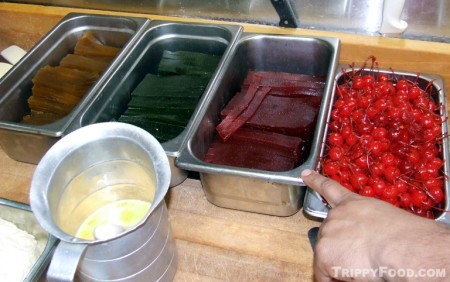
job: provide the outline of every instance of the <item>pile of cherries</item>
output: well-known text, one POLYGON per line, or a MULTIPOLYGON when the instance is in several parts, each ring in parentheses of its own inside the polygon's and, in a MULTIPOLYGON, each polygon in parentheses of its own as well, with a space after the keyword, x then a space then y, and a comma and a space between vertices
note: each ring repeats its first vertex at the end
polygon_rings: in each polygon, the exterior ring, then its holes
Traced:
POLYGON ((337 181, 350 190, 365 196, 378 198, 418 215, 435 219, 436 211, 440 211, 445 199, 444 184, 447 176, 443 172, 444 161, 442 157, 442 139, 448 137, 442 131, 442 125, 446 120, 443 107, 432 98, 437 98, 438 92, 430 83, 421 86, 419 76, 411 80, 394 73, 375 71, 373 66, 368 70, 363 68, 344 72, 338 83, 328 126, 328 133, 325 148, 325 153, 321 160, 321 168, 323 174, 337 181))

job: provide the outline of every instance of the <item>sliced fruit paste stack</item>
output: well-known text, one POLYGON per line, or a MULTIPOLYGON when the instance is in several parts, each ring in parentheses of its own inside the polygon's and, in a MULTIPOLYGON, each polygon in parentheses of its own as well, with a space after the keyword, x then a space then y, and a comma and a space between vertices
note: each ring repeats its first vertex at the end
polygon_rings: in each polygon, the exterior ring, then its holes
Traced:
POLYGON ((120 116, 119 121, 136 125, 148 131, 161 143, 168 141, 178 136, 185 128, 190 119, 216 68, 221 57, 219 56, 187 51, 177 51, 173 52, 165 50, 159 64, 157 74, 147 74, 134 90, 131 94, 131 99, 127 105, 126 111, 120 116))
POLYGON ((325 85, 324 77, 317 77, 309 75, 278 72, 263 72, 249 71, 239 91, 221 112, 221 121, 216 128, 218 134, 209 148, 203 161, 217 164, 272 171, 285 171, 295 168, 303 161, 305 148, 310 145, 325 85))
POLYGON ((25 115, 22 120, 23 123, 38 125, 48 124, 56 121, 64 117, 72 111, 113 60, 122 48, 106 45, 93 35, 92 31, 87 31, 80 37, 76 43, 73 54, 68 54, 61 60, 57 66, 46 65, 39 69, 33 79, 32 95, 27 100, 30 110, 30 114, 25 115))

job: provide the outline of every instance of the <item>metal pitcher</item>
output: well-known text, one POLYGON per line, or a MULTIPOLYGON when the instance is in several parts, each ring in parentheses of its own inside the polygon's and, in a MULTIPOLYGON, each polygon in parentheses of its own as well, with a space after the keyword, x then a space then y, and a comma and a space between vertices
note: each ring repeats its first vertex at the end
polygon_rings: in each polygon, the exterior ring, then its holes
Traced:
POLYGON ((71 281, 75 279, 83 281, 171 281, 176 271, 176 252, 164 199, 170 183, 170 166, 164 150, 154 137, 138 127, 118 122, 109 122, 90 125, 74 131, 60 140, 47 152, 38 165, 32 179, 30 194, 30 206, 41 226, 60 240, 51 261, 47 274, 48 281, 71 281))

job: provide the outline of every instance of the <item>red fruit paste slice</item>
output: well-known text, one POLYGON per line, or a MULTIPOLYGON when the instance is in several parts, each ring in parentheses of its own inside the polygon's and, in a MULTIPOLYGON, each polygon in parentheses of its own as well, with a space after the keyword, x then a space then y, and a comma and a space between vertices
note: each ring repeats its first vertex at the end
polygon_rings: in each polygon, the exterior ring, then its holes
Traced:
POLYGON ((293 97, 280 97, 268 95, 260 106, 258 110, 247 122, 245 126, 251 128, 262 129, 278 133, 301 137, 304 139, 309 139, 308 137, 314 129, 318 112, 320 107, 321 97, 314 96, 297 98, 293 97))
MULTIPOLYGON (((224 118, 216 128, 220 136, 223 140, 227 140, 230 136, 246 123, 259 109, 261 104, 266 96, 270 92, 270 87, 261 87, 254 93, 253 98, 246 108, 242 110, 239 106, 234 108, 230 110, 229 114, 224 118), (236 113, 239 112, 239 114, 236 113)), ((249 91, 245 92, 248 93, 249 91)))
POLYGON ((264 131, 244 128, 240 128, 227 141, 223 141, 220 137, 215 138, 209 149, 203 161, 216 164, 272 171, 286 171, 295 168, 300 162, 302 158, 302 153, 304 149, 304 141, 300 138, 264 131))
MULTIPOLYGON (((317 96, 307 96, 305 95, 293 97, 289 96, 276 96, 269 94, 266 97, 260 105, 257 112, 249 119, 247 121, 244 126, 253 128, 262 129, 294 136, 299 136, 305 139, 309 139, 308 137, 314 128, 321 101, 322 98, 317 96)), ((221 118, 226 119, 230 112, 228 105, 221 113, 221 118)), ((239 102, 239 98, 230 100, 229 105, 233 108, 234 104, 239 102)))
POLYGON ((223 140, 227 140, 235 131, 244 125, 257 128, 264 129, 295 136, 299 134, 305 138, 314 125, 323 92, 324 86, 323 78, 308 75, 271 72, 258 72, 250 71, 244 81, 242 91, 236 94, 222 111, 221 116, 222 120, 216 128, 223 140))
POLYGON ((304 75, 270 72, 258 72, 250 71, 241 87, 241 91, 235 95, 221 112, 222 121, 216 128, 219 135, 213 142, 205 156, 204 161, 217 164, 272 171, 286 171, 294 168, 299 165, 302 160, 305 147, 310 141, 314 129, 324 90, 324 78, 304 75))

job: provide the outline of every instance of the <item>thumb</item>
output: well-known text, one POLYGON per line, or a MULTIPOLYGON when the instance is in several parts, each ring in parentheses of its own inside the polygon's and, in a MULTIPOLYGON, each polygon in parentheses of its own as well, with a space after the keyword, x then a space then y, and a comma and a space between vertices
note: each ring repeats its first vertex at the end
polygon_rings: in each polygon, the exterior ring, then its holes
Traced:
POLYGON ((337 182, 318 173, 318 172, 306 169, 301 172, 301 177, 305 184, 312 189, 317 192, 324 197, 331 207, 335 207, 349 197, 353 196, 354 194, 346 188, 341 185, 337 182))

